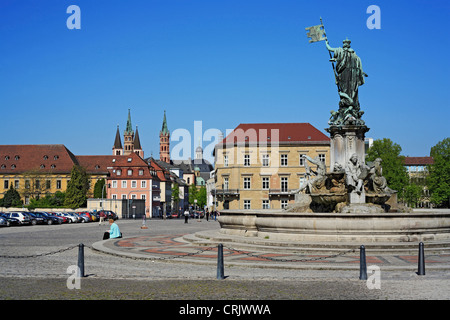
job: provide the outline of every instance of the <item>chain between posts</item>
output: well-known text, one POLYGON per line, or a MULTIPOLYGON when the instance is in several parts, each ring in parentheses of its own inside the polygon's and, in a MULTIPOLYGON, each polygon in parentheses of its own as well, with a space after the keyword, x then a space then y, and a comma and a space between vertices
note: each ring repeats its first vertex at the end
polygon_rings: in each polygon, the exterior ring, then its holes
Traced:
MULTIPOLYGON (((263 259, 272 261, 277 262, 299 262, 318 261, 333 258, 339 257, 349 253, 353 253, 357 250, 353 249, 347 250, 334 255, 300 259, 279 259, 262 255, 251 253, 252 252, 237 249, 226 246, 223 247, 228 250, 254 258, 263 259)), ((143 258, 126 256, 108 252, 99 251, 88 245, 84 246, 94 251, 95 251, 115 256, 137 260, 146 260, 157 261, 168 260, 187 257, 197 255, 202 253, 208 251, 215 249, 217 247, 209 247, 202 249, 198 250, 194 252, 177 255, 170 255, 162 257, 143 258)), ((51 255, 64 252, 78 247, 80 245, 74 245, 69 247, 46 253, 18 256, 20 255, 0 255, 0 258, 34 258, 38 257, 51 255)))

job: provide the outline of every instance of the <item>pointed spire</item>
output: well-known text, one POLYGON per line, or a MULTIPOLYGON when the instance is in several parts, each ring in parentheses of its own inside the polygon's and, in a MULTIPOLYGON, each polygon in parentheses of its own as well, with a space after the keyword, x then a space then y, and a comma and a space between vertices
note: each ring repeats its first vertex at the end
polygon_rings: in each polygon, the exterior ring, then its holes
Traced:
POLYGON ((138 131, 138 127, 136 126, 135 136, 134 143, 134 150, 142 150, 142 148, 140 142, 138 131))
POLYGON ((119 125, 117 125, 116 137, 115 138, 114 147, 112 148, 117 149, 122 149, 122 145, 120 136, 119 125))
POLYGON ((169 132, 167 124, 166 115, 166 111, 164 111, 164 115, 162 127, 161 133, 164 134, 168 134, 169 132))
POLYGON ((128 116, 126 128, 125 133, 128 134, 132 134, 133 132, 132 128, 131 119, 130 109, 128 109, 128 116))

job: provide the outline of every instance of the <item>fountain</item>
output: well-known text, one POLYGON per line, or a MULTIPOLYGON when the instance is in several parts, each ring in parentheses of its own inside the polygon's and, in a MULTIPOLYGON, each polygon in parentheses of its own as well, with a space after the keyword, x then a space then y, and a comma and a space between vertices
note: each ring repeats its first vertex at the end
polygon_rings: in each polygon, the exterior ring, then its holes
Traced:
POLYGON ((326 130, 330 135, 331 167, 329 173, 323 161, 305 156, 306 170, 308 179, 295 193, 295 202, 283 210, 224 210, 221 214, 219 220, 221 226, 220 233, 224 235, 241 236, 241 239, 257 238, 275 241, 285 241, 285 245, 326 246, 330 249, 340 247, 344 242, 358 245, 371 243, 386 248, 401 248, 402 244, 427 241, 437 248, 450 248, 450 212, 435 210, 416 212, 402 212, 397 207, 397 192, 389 188, 382 174, 382 160, 377 158, 373 163, 365 163, 365 134, 369 129, 363 120, 358 95, 358 88, 362 85, 367 74, 363 72, 360 59, 350 45, 350 40, 344 40, 342 49, 330 47, 322 24, 308 29, 312 42, 325 40, 330 56, 340 99, 338 111, 332 111, 326 130), (317 165, 316 171, 310 170, 308 162, 317 165))

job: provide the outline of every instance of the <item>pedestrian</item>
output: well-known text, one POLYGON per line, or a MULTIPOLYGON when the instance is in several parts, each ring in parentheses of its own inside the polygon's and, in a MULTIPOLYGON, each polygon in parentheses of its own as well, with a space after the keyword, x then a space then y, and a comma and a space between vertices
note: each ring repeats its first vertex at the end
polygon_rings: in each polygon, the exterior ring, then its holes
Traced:
POLYGON ((110 218, 109 221, 110 226, 110 230, 105 232, 103 238, 103 240, 115 238, 122 238, 122 234, 118 226, 115 222, 114 219, 110 218))
POLYGON ((207 207, 206 211, 205 215, 206 213, 206 220, 209 221, 209 217, 210 213, 209 214, 209 210, 207 207))
POLYGON ((187 209, 184 211, 185 223, 188 223, 189 214, 189 210, 187 209))
POLYGON ((100 219, 99 220, 99 225, 101 225, 104 220, 106 216, 107 215, 103 212, 105 211, 101 211, 99 215, 100 219))

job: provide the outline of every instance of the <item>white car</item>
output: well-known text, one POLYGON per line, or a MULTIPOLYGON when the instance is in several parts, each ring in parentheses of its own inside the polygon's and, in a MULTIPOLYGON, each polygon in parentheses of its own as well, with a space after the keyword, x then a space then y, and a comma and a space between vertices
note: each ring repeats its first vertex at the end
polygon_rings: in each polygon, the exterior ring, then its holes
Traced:
POLYGON ((63 212, 57 212, 56 214, 59 216, 63 216, 67 218, 69 223, 76 222, 77 222, 77 218, 67 213, 63 212))
POLYGON ((5 213, 5 216, 10 218, 14 218, 19 220, 20 224, 31 224, 31 221, 28 215, 26 215, 21 212, 7 212, 9 213, 5 213))

